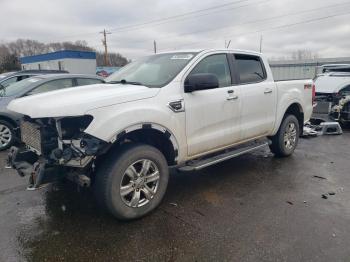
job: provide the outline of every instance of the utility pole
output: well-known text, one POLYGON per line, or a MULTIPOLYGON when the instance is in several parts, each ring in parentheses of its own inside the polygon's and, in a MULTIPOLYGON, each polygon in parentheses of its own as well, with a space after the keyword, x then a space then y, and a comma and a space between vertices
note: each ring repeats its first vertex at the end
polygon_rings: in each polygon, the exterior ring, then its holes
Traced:
POLYGON ((259 49, 260 53, 262 53, 262 49, 263 39, 263 35, 261 35, 260 38, 260 48, 259 49))
POLYGON ((103 44, 105 49, 104 56, 104 62, 105 66, 109 66, 110 65, 109 62, 108 56, 107 41, 107 34, 111 34, 111 32, 109 32, 104 29, 102 32, 99 33, 103 34, 102 44, 103 44))
POLYGON ((157 44, 155 40, 154 41, 153 43, 154 47, 154 52, 156 55, 157 51, 157 44))

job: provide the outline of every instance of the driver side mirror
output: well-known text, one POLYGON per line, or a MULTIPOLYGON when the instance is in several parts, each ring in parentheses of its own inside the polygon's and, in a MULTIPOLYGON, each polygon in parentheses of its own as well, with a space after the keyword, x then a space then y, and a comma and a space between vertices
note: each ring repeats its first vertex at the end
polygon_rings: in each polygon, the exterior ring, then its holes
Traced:
POLYGON ((210 89, 218 88, 219 87, 219 83, 218 79, 215 74, 205 73, 199 73, 201 74, 196 74, 190 75, 186 78, 184 86, 185 93, 190 93, 194 91, 210 89))

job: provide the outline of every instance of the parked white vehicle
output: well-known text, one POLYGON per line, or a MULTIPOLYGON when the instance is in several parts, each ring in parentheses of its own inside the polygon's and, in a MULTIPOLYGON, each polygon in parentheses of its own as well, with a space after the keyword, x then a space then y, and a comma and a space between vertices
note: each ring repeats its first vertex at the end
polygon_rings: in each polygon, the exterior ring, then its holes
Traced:
POLYGON ((47 178, 44 171, 47 166, 59 166, 67 168, 67 176, 82 185, 92 185, 100 203, 119 219, 132 219, 140 217, 152 211, 161 201, 166 191, 170 167, 184 171, 197 170, 268 145, 276 156, 290 156, 298 144, 298 138, 302 131, 304 122, 308 121, 312 113, 312 81, 296 81, 274 82, 267 60, 259 53, 227 49, 223 50, 202 50, 180 51, 158 54, 143 58, 129 64, 108 78, 109 84, 95 85, 53 92, 14 100, 8 109, 27 115, 21 126, 22 139, 26 148, 12 148, 9 154, 9 164, 22 175, 30 173, 31 189, 37 189, 47 178))
POLYGON ((342 64, 340 65, 324 65, 320 67, 321 73, 317 75, 315 81, 316 95, 317 105, 315 109, 315 113, 324 113, 329 114, 332 119, 345 123, 346 122, 350 122, 350 65, 342 64))

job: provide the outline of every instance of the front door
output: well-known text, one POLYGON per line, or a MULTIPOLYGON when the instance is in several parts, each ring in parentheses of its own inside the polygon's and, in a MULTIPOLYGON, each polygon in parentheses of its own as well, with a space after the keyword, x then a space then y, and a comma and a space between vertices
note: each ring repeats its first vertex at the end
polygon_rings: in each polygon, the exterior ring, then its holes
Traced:
POLYGON ((193 69, 189 74, 210 73, 216 75, 219 81, 219 87, 214 89, 201 90, 190 93, 184 93, 184 97, 186 114, 186 129, 188 149, 188 155, 191 156, 197 155, 233 144, 240 139, 240 98, 239 100, 240 92, 239 86, 234 85, 231 77, 230 68, 226 54, 214 54, 203 58, 193 69))

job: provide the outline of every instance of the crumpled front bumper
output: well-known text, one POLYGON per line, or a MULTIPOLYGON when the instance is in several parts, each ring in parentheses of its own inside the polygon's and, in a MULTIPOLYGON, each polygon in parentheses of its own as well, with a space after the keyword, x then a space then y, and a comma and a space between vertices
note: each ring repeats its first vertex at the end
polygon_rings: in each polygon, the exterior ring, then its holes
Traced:
POLYGON ((29 175, 29 183, 28 190, 35 190, 39 188, 43 184, 45 173, 45 169, 46 165, 44 160, 40 158, 37 154, 29 150, 16 147, 11 147, 11 148, 8 154, 7 161, 7 168, 12 168, 16 170, 19 175, 23 177, 29 175))

